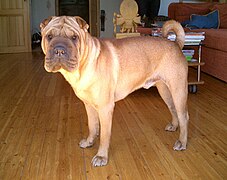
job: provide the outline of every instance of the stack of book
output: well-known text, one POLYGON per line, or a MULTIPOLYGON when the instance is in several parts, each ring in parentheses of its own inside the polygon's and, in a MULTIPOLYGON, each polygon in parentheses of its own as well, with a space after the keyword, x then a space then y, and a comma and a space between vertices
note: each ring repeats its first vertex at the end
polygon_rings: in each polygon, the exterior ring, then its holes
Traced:
MULTIPOLYGON (((185 35, 185 45, 199 45, 201 42, 202 41, 205 39, 205 32, 186 32, 185 35)), ((173 33, 170 33, 167 38, 172 41, 175 41, 176 37, 177 36, 173 33)))
POLYGON ((153 27, 152 29, 151 27, 151 34, 152 36, 161 37, 162 35, 162 28, 157 27, 153 27))
POLYGON ((185 49, 187 50, 182 50, 183 53, 187 61, 192 61, 194 53, 194 49, 185 49))
MULTIPOLYGON (((186 32, 185 35, 185 41, 184 45, 187 46, 191 46, 200 45, 201 43, 205 38, 205 32, 186 32)), ((196 61, 198 60, 194 59, 193 60, 194 50, 192 49, 185 49, 181 51, 184 53, 182 54, 184 54, 187 61, 192 61, 190 62, 196 61)), ((172 41, 175 41, 176 37, 177 36, 173 33, 170 33, 167 38, 172 41)))

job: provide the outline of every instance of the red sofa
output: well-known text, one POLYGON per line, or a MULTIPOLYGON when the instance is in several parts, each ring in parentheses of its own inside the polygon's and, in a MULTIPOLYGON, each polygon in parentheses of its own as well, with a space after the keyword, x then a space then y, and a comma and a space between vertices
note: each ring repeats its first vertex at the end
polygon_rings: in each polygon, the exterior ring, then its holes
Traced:
MULTIPOLYGON (((169 18, 174 19, 180 22, 190 19, 191 14, 195 14, 204 15, 214 10, 218 9, 219 13, 220 24, 219 29, 198 29, 192 31, 205 31, 205 36, 204 45, 202 48, 202 55, 201 59, 206 63, 202 67, 202 71, 215 77, 226 82, 227 82, 227 3, 171 3, 168 8, 168 14, 169 18)), ((190 31, 187 28, 186 31, 190 31)))

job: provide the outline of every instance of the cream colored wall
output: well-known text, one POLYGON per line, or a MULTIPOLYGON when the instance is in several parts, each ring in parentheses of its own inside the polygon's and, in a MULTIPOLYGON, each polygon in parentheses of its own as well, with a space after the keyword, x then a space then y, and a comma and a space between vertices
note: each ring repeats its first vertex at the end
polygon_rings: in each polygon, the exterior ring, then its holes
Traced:
POLYGON ((31 3, 31 23, 32 33, 34 33, 34 31, 39 30, 39 26, 43 19, 47 18, 47 17, 55 15, 55 0, 32 0, 31 3))
MULTIPOLYGON (((100 10, 104 9, 106 13, 105 29, 104 33, 103 31, 100 32, 100 36, 103 37, 113 37, 113 24, 112 20, 113 18, 113 14, 114 12, 119 13, 120 3, 121 5, 122 0, 100 0, 100 10)), ((179 0, 161 0, 160 9, 159 11, 159 15, 163 15, 167 16, 168 14, 168 7, 170 3, 175 2, 179 2, 179 0)))
POLYGON ((159 12, 159 16, 160 15, 168 16, 168 7, 170 3, 175 2, 179 2, 179 0, 161 0, 160 8, 159 12))
POLYGON ((113 31, 114 27, 113 26, 113 16, 114 12, 118 13, 119 14, 120 5, 122 1, 123 0, 100 0, 100 11, 103 10, 105 10, 106 15, 105 24, 105 31, 100 31, 100 37, 108 38, 113 37, 114 32, 113 31))

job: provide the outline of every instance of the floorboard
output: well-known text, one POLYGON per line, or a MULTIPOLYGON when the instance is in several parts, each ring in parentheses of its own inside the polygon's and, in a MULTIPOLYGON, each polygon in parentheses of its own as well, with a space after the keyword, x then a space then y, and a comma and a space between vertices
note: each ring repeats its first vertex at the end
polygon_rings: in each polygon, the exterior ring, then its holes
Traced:
MULTIPOLYGON (((6 180, 17 179, 99 179, 126 179, 130 180, 159 179, 227 179, 227 84, 206 74, 202 73, 202 78, 206 83, 198 86, 198 93, 188 95, 188 105, 190 117, 189 130, 189 141, 187 150, 180 152, 173 151, 172 147, 179 134, 179 131, 172 133, 164 131, 164 127, 171 119, 170 113, 155 88, 137 90, 124 99, 116 103, 113 120, 113 126, 108 165, 100 168, 91 167, 91 159, 97 153, 99 139, 92 148, 84 149, 79 148, 78 144, 81 139, 86 137, 88 133, 87 116, 83 103, 75 96, 70 86, 60 74, 47 73, 43 67, 43 55, 40 51, 35 53, 0 54, 0 174, 0 179, 6 180)), ((194 70, 190 68, 190 74, 195 74, 194 70)))

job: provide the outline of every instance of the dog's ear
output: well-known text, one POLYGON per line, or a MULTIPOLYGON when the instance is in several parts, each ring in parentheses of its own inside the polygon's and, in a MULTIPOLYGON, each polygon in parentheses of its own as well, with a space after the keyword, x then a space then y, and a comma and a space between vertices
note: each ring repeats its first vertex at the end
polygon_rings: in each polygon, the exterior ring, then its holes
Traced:
POLYGON ((52 19, 54 16, 52 16, 48 17, 48 18, 43 20, 40 24, 40 26, 41 32, 43 30, 52 19))
POLYGON ((84 29, 86 32, 88 30, 89 26, 85 20, 78 16, 73 17, 75 18, 81 29, 84 29))

